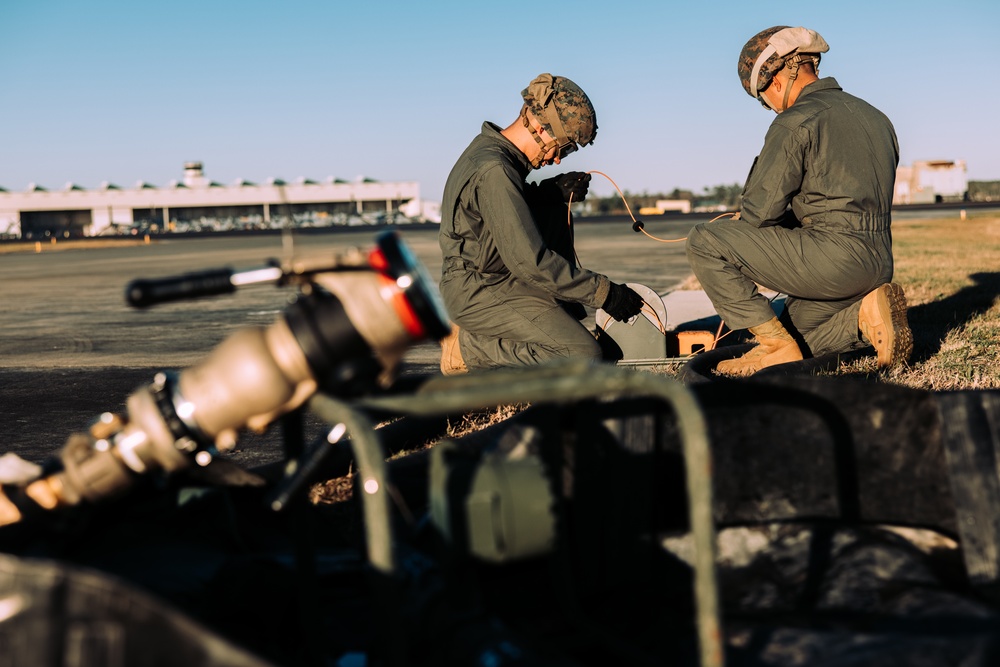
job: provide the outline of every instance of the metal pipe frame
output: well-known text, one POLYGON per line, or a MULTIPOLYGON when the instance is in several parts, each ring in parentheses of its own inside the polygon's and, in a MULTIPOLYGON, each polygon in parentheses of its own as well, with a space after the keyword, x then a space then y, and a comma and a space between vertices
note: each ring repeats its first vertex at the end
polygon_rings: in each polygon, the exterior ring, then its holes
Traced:
POLYGON ((411 394, 368 397, 348 404, 320 394, 312 398, 309 409, 330 424, 344 424, 351 436, 351 443, 362 480, 364 514, 369 562, 381 573, 392 574, 395 569, 387 465, 378 434, 365 412, 389 413, 404 416, 425 416, 470 411, 513 403, 563 404, 585 399, 616 397, 658 397, 669 404, 677 417, 685 461, 691 530, 694 543, 695 598, 701 666, 723 667, 721 615, 716 570, 716 533, 712 513, 713 495, 711 457, 706 420, 692 393, 676 379, 614 366, 569 361, 528 368, 514 368, 455 376, 433 376, 411 394))

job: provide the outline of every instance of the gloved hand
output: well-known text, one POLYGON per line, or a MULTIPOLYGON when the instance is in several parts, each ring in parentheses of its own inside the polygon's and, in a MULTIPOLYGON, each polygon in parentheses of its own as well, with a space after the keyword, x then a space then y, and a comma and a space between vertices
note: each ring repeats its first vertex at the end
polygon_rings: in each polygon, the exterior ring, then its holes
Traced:
POLYGON ((624 322, 641 312, 644 301, 640 295, 626 285, 610 283, 608 296, 601 308, 616 320, 624 322))
POLYGON ((587 196, 591 179, 591 175, 584 172, 568 172, 551 179, 554 185, 558 188, 562 195, 564 202, 569 202, 572 194, 572 202, 578 202, 583 201, 587 196))

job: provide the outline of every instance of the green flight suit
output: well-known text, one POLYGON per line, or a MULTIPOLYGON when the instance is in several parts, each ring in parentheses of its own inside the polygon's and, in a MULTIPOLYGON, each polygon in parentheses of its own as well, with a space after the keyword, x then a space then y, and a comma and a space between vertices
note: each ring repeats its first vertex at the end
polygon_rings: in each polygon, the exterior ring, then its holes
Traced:
POLYGON ((582 306, 602 307, 609 290, 608 277, 575 266, 566 206, 557 187, 526 183, 531 166, 526 156, 501 134, 499 127, 487 121, 452 169, 444 189, 439 239, 443 260, 440 290, 451 319, 460 327, 459 342, 463 359, 470 370, 517 365, 535 365, 561 356, 599 360, 602 352, 594 336, 578 321, 586 314, 582 306))
POLYGON ((767 299, 759 293, 755 283, 788 295, 782 321, 793 334, 798 334, 804 354, 820 355, 865 347, 857 326, 861 299, 874 288, 892 280, 893 266, 890 225, 892 200, 899 149, 893 126, 886 116, 863 100, 843 92, 834 78, 823 78, 804 87, 795 103, 773 120, 743 189, 740 219, 697 224, 688 236, 687 253, 692 269, 721 317, 732 330, 745 329, 762 324, 775 316, 767 299))

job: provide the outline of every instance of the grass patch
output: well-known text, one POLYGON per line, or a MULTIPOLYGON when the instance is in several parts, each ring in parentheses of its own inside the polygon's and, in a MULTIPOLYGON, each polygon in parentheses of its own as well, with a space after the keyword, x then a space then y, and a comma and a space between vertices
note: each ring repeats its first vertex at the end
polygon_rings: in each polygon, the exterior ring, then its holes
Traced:
POLYGON ((963 221, 956 216, 952 218, 896 221, 893 225, 895 272, 894 281, 903 286, 907 296, 909 321, 914 337, 914 352, 908 366, 890 371, 877 371, 873 359, 843 367, 842 373, 863 375, 911 387, 932 390, 989 389, 1000 388, 1000 278, 1000 218, 994 215, 972 216, 963 221))
MULTIPOLYGON (((501 405, 494 408, 471 412, 461 416, 455 423, 449 422, 443 438, 457 439, 506 420, 526 408, 528 404, 516 404, 512 405, 501 405)), ((309 497, 312 504, 331 505, 349 501, 353 496, 354 479, 358 473, 352 472, 347 475, 317 483, 310 488, 309 497)), ((387 460, 392 460, 428 449, 440 441, 436 439, 417 448, 396 453, 387 460)))

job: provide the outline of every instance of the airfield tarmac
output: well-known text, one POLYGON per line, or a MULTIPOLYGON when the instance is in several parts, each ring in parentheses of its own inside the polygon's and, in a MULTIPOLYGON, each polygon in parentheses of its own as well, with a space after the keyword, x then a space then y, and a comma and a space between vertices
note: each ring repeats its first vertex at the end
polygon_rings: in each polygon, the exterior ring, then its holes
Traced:
MULTIPOLYGON (((268 259, 280 259, 290 252, 279 234, 242 236, 154 237, 149 244, 103 247, 42 246, 0 256, 0 278, 4 287, 0 349, 0 453, 11 452, 40 463, 60 448, 71 433, 85 430, 103 412, 122 412, 128 395, 161 370, 179 370, 198 362, 229 335, 245 325, 267 326, 282 312, 292 292, 270 285, 249 286, 226 296, 163 305, 140 311, 125 305, 124 286, 134 278, 152 278, 223 267, 240 270, 264 265, 268 259)), ((639 282, 664 295, 690 275, 683 243, 660 243, 631 230, 631 221, 580 222, 575 226, 578 256, 583 267, 609 275, 616 282, 639 282)), ((370 248, 382 228, 354 227, 294 234, 291 252, 297 257, 331 256, 353 247, 370 248)), ((435 282, 440 274, 441 261, 435 226, 407 226, 396 228, 435 282)), ((281 459, 281 436, 272 429, 263 435, 247 434, 230 458, 248 468, 281 459)), ((694 224, 711 218, 707 215, 645 220, 647 233, 662 239, 682 239, 694 224)), ((434 342, 415 346, 404 359, 401 373, 436 373, 440 349, 434 342)), ((593 313, 584 323, 593 326, 593 313)), ((323 426, 307 423, 314 430, 323 426)))

